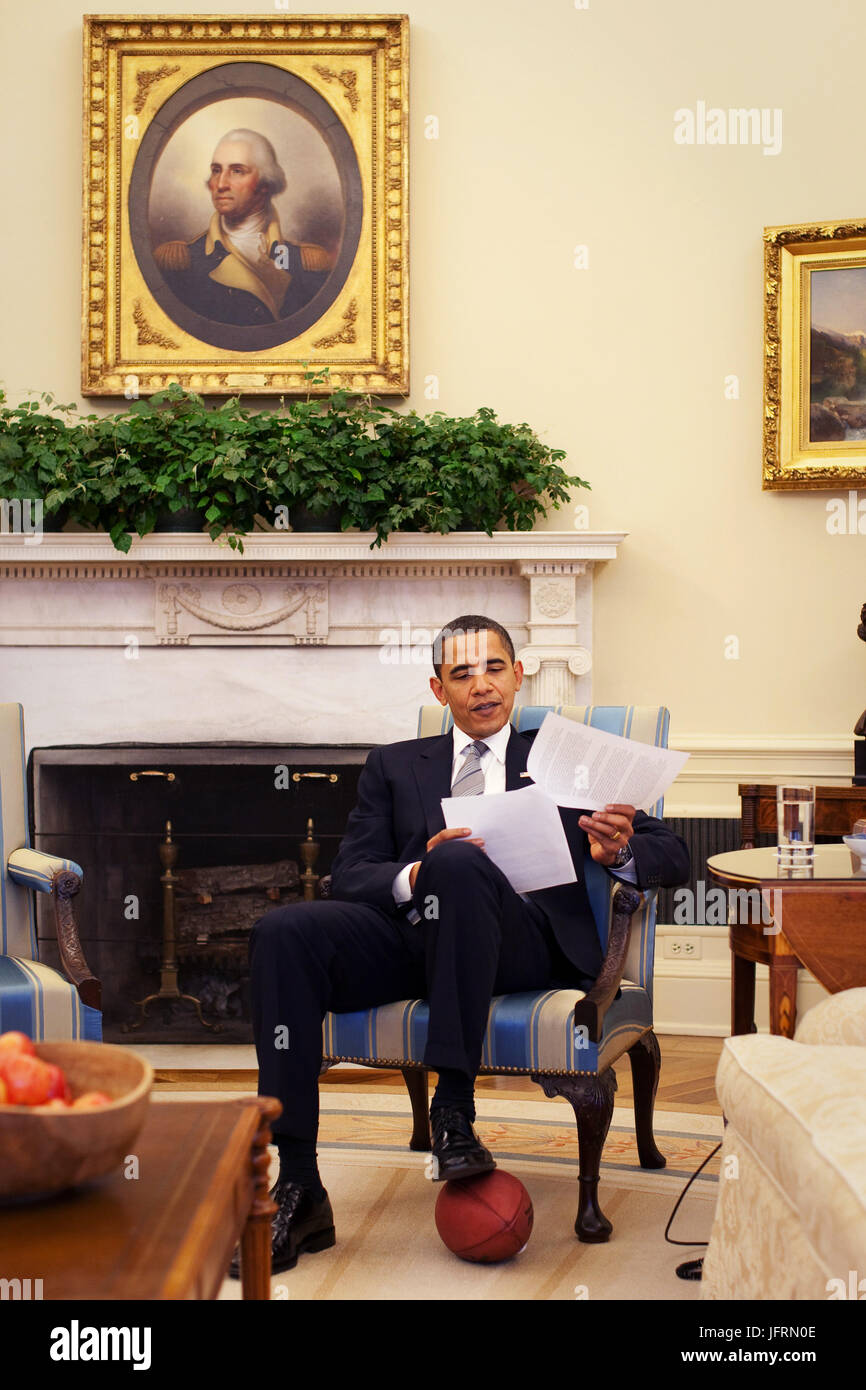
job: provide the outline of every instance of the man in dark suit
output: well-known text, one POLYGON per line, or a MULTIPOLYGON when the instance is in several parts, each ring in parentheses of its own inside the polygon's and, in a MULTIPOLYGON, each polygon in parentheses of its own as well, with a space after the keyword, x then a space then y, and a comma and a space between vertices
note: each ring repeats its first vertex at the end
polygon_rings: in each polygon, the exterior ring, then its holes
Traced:
POLYGON ((358 783, 358 798, 332 869, 331 900, 274 909, 254 925, 250 946, 253 1019, 259 1066, 259 1093, 278 1096, 284 1106, 273 1133, 281 1157, 272 1242, 274 1272, 295 1266, 298 1254, 334 1245, 334 1217, 315 1162, 323 1014, 359 1010, 406 998, 423 997, 430 1003, 425 1063, 439 1074, 431 1106, 434 1172, 440 1181, 492 1170, 495 1161, 474 1132, 474 1088, 490 1001, 497 994, 559 986, 588 989, 603 960, 581 867, 588 841, 593 859, 640 888, 678 885, 689 878, 686 844, 657 820, 622 804, 589 815, 561 807, 560 814, 579 881, 519 896, 468 827, 445 829, 440 799, 520 789, 534 732, 519 734, 508 722, 524 674, 508 634, 496 621, 467 614, 450 622, 434 642, 433 694, 454 714, 453 733, 378 747, 370 753, 358 783))

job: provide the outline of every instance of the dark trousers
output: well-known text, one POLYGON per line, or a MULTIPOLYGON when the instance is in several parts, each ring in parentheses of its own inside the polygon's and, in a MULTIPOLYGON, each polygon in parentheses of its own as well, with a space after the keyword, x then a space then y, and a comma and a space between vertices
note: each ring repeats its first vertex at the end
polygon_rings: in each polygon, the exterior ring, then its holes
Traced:
POLYGON ((259 1094, 276 1096, 284 1107, 273 1131, 314 1140, 318 1126, 318 1080, 322 1056, 322 1022, 326 1012, 351 1012, 409 998, 426 998, 429 1004, 429 1028, 423 1062, 433 1069, 454 1068, 476 1077, 491 998, 495 995, 562 984, 587 986, 559 950, 545 912, 534 902, 521 899, 489 857, 476 846, 447 840, 427 854, 418 872, 412 901, 422 920, 413 924, 396 906, 393 912, 362 903, 332 900, 284 906, 267 913, 253 927, 250 943, 252 1014, 259 1069, 259 1094))

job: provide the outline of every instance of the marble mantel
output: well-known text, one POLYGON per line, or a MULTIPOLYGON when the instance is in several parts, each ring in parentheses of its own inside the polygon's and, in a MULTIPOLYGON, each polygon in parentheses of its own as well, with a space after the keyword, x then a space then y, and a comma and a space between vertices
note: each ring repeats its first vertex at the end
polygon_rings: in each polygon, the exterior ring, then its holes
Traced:
MULTIPOLYGON (((147 648, 166 648, 159 670, 178 648, 187 652, 184 678, 230 687, 240 661, 248 670, 251 649, 258 649, 263 666, 296 655, 279 669, 309 681, 313 649, 354 649, 348 668, 343 651, 340 669, 356 673, 360 690, 384 664, 392 690, 426 687, 431 639, 442 623, 460 612, 487 612, 509 627, 529 679, 524 698, 536 704, 591 701, 593 572, 597 564, 614 559, 625 533, 558 531, 392 535, 381 547, 371 547, 372 536, 356 533, 262 533, 245 536, 242 554, 203 535, 160 533, 136 539, 125 556, 102 533, 68 532, 26 538, 0 533, 0 666, 32 672, 34 685, 58 664, 62 649, 78 649, 78 682, 87 668, 98 680, 112 649, 128 659, 146 658, 147 648)), ((20 674, 14 690, 2 680, 0 698, 28 700, 20 674)), ((209 735, 236 722, 230 710, 209 721, 209 735)), ((74 650, 67 650, 62 670, 76 661, 74 650)))

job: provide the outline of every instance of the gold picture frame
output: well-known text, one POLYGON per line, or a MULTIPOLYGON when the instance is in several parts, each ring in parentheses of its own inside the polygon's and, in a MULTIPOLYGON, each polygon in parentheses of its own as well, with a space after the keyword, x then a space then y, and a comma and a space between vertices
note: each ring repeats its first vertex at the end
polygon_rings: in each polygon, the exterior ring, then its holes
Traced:
POLYGON ((82 393, 86 396, 146 396, 174 382, 205 395, 325 393, 337 388, 380 394, 408 393, 408 19, 406 15, 302 16, 84 16, 82 393))
POLYGON ((764 324, 765 330, 763 488, 771 490, 818 490, 866 483, 866 221, 764 228, 764 324))

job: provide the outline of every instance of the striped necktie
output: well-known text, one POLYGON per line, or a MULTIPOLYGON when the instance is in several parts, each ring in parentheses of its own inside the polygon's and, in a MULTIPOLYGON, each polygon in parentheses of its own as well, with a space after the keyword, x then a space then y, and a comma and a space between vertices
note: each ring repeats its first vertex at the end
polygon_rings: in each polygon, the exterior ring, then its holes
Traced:
POLYGON ((459 797, 483 794, 485 786, 484 774, 481 767, 481 756, 487 748, 487 744, 479 739, 465 746, 462 751, 469 754, 457 775, 451 790, 452 797, 459 797))

